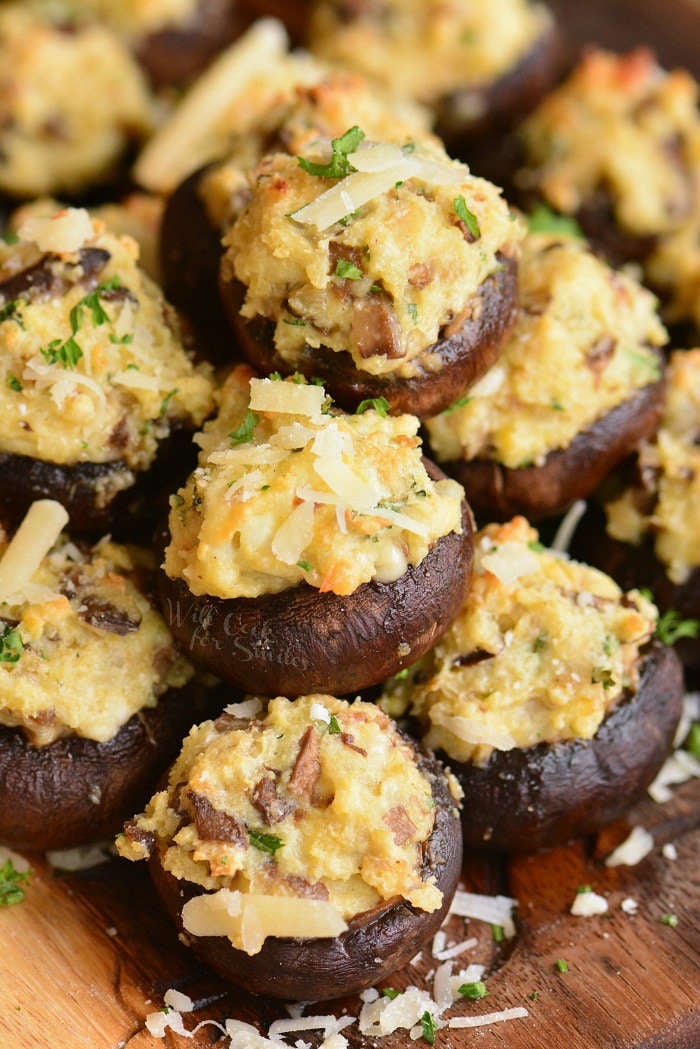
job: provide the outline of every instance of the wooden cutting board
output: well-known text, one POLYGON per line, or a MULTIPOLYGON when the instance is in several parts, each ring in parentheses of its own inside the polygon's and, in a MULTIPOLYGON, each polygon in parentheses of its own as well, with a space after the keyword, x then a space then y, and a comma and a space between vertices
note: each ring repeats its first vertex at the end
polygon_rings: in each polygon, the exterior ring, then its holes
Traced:
MULTIPOLYGON (((476 936, 480 944, 459 959, 456 968, 475 962, 487 965, 488 998, 458 1005, 454 1014, 477 1014, 519 1005, 529 1009, 529 1017, 471 1031, 442 1030, 436 1038, 437 1049, 497 1049, 698 1049, 700 1042, 700 781, 678 788, 672 801, 662 807, 645 800, 628 819, 593 840, 529 857, 506 859, 467 858, 464 886, 472 891, 513 895, 519 900, 517 938, 502 946, 494 945, 488 925, 453 917, 446 929, 449 942, 476 936), (657 847, 637 868, 606 868, 601 859, 637 822, 651 830, 657 847), (607 916, 574 919, 568 912, 578 886, 587 883, 610 900, 607 916), (619 903, 629 895, 640 903, 635 917, 622 913, 619 903), (662 857, 661 845, 673 841, 679 854, 675 862, 662 857), (669 912, 679 917, 675 929, 659 922, 669 912), (569 972, 558 973, 556 959, 567 960, 569 972)), ((282 1004, 236 992, 208 973, 180 943, 161 911, 143 866, 118 860, 74 875, 58 876, 40 859, 31 859, 34 873, 23 903, 0 910, 0 1049, 182 1049, 229 1044, 214 1027, 203 1028, 191 1041, 170 1033, 161 1042, 144 1030, 145 1015, 160 1008, 166 988, 185 990, 197 1003, 197 1012, 184 1019, 190 1029, 200 1020, 233 1017, 258 1023, 264 1034, 271 1020, 288 1015, 282 1004)), ((425 985, 425 973, 436 965, 428 947, 418 964, 396 975, 391 986, 425 985)), ((375 1043, 383 1049, 406 1049, 413 1044, 406 1030, 375 1043)), ((320 1012, 359 1012, 357 998, 321 1005, 320 1012)), ((371 1049, 352 1026, 346 1031, 353 1049, 371 1049)))

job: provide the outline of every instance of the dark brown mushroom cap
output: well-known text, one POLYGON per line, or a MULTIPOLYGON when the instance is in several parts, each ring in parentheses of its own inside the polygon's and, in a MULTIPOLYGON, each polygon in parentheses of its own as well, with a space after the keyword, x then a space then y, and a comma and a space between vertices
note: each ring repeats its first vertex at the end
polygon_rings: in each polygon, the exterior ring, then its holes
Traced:
POLYGON ((658 425, 663 404, 664 382, 660 380, 636 390, 633 395, 577 434, 567 447, 549 453, 541 466, 534 465, 518 468, 507 468, 495 460, 479 459, 441 463, 442 469, 462 483, 478 520, 507 520, 520 513, 533 522, 563 513, 578 499, 585 499, 618 463, 633 453, 640 441, 653 435, 658 425))
POLYGON ((450 766, 464 790, 462 821, 465 846, 524 853, 594 832, 624 814, 651 782, 670 752, 682 709, 684 689, 681 664, 673 650, 653 640, 643 656, 639 686, 635 693, 627 691, 606 717, 591 740, 578 739, 506 751, 494 751, 485 767, 451 761, 450 766))
MULTIPOLYGON (((650 589, 659 608, 663 612, 673 609, 684 619, 700 619, 700 567, 694 568, 684 583, 675 585, 667 575, 665 566, 656 558, 653 537, 649 535, 637 546, 613 538, 606 532, 604 515, 600 507, 591 507, 572 540, 572 555, 586 561, 611 575, 621 588, 626 590, 645 587, 650 589)), ((700 669, 700 637, 682 639, 674 646, 686 668, 700 669)))
MULTIPOLYGON (((458 613, 471 576, 474 540, 471 513, 464 503, 461 536, 453 532, 438 540, 419 565, 410 566, 395 583, 367 582, 348 597, 320 591, 305 582, 277 593, 251 598, 226 599, 193 595, 184 581, 159 574, 158 587, 162 612, 177 642, 193 661, 216 674, 229 684, 252 694, 297 696, 314 692, 346 696, 381 682, 412 663, 434 645, 458 613)), ((443 476, 429 463, 431 476, 443 476)))
POLYGON ((142 808, 159 777, 175 757, 188 730, 211 711, 213 701, 199 684, 192 683, 184 688, 166 692, 154 708, 144 709, 130 718, 113 739, 103 743, 73 735, 64 737, 43 747, 30 746, 19 728, 0 727, 0 840, 14 848, 34 850, 61 849, 108 838, 115 834, 124 820, 142 808))
MULTIPOLYGON (((458 812, 443 770, 435 758, 418 751, 420 771, 429 779, 435 804, 435 823, 432 834, 423 847, 423 873, 425 878, 433 876, 444 897, 440 909, 430 913, 416 909, 404 900, 390 901, 352 919, 346 932, 336 938, 311 939, 267 938, 258 954, 251 956, 233 947, 226 937, 196 937, 185 931, 183 935, 196 954, 223 978, 251 992, 289 1000, 319 1001, 357 992, 385 978, 405 965, 439 928, 447 912, 459 879, 462 855, 462 844, 458 812)), ((206 891, 190 883, 180 882, 163 869, 158 852, 150 860, 150 872, 155 886, 172 920, 182 931, 181 910, 187 900, 206 891)))
POLYGON ((436 133, 443 139, 451 155, 459 155, 462 151, 469 156, 473 146, 480 148, 479 139, 486 135, 502 134, 529 113, 555 84, 564 67, 564 51, 562 35, 558 27, 553 24, 546 28, 530 49, 514 67, 498 78, 478 89, 465 88, 451 92, 439 99, 432 106, 436 116, 436 133), (467 116, 475 111, 480 114, 477 118, 467 116))
POLYGON ((193 329, 195 349, 203 358, 223 363, 238 359, 237 346, 222 305, 218 290, 218 276, 222 250, 220 234, 211 223, 204 203, 198 192, 201 179, 215 165, 209 164, 195 171, 179 184, 166 203, 160 229, 159 254, 165 296, 184 316, 193 329))
POLYGON ((309 378, 320 378, 333 399, 346 410, 353 411, 363 400, 385 397, 394 413, 408 412, 422 418, 437 414, 451 404, 496 361, 503 340, 515 320, 517 309, 517 264, 514 259, 499 255, 500 269, 484 281, 474 299, 474 308, 457 331, 445 337, 424 352, 428 355, 438 355, 443 365, 436 371, 422 370, 417 376, 406 379, 395 376, 376 376, 358 369, 348 352, 306 346, 300 358, 293 367, 277 354, 274 345, 274 323, 261 317, 248 321, 239 314, 246 290, 240 282, 220 280, 222 301, 241 350, 253 366, 266 375, 276 371, 286 376, 296 371, 309 378))
POLYGON ((183 24, 168 25, 148 35, 139 42, 136 51, 136 57, 155 88, 170 86, 182 86, 203 70, 219 51, 235 38, 241 28, 241 21, 236 9, 236 0, 200 0, 191 18, 183 24))

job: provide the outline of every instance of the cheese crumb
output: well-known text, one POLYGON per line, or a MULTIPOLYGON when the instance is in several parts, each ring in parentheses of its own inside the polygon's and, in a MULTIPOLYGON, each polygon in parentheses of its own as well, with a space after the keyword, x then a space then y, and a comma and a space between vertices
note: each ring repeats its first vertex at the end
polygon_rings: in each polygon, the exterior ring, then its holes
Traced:
POLYGON ((608 911, 608 902, 605 897, 592 891, 578 892, 569 911, 574 916, 588 917, 603 914, 608 911))

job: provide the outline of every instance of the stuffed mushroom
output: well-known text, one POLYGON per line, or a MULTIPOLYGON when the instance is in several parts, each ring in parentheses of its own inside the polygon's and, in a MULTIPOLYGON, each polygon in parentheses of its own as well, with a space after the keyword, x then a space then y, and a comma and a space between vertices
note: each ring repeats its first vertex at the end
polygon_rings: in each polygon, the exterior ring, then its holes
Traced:
POLYGON ((25 198, 52 193, 80 194, 115 177, 130 146, 145 138, 153 126, 153 104, 139 67, 117 37, 103 27, 93 24, 69 28, 47 17, 29 3, 7 3, 0 8, 0 67, 4 71, 0 85, 0 192, 11 197, 25 198))
POLYGON ((430 654, 384 692, 383 706, 397 713, 408 710, 417 721, 425 745, 447 758, 464 791, 463 824, 465 844, 500 850, 528 851, 592 832, 622 815, 644 791, 670 752, 683 704, 682 666, 673 650, 654 640, 657 609, 637 591, 625 593, 604 573, 544 548, 524 518, 515 518, 504 525, 490 525, 477 535, 475 573, 471 589, 455 622, 430 654))
POLYGON ((575 216, 588 236, 614 262, 645 260, 660 241, 682 228, 692 214, 700 193, 700 120, 697 107, 697 85, 686 71, 665 72, 659 67, 652 52, 643 47, 622 56, 599 50, 589 50, 564 84, 549 95, 522 126, 520 136, 525 161, 516 178, 519 189, 528 199, 539 198, 563 214, 575 216))
POLYGON ((167 787, 155 795, 144 813, 128 824, 116 845, 123 856, 135 860, 149 858, 154 883, 185 942, 220 975, 247 990, 286 999, 321 1000, 359 991, 403 966, 439 927, 448 910, 459 876, 461 857, 457 785, 435 761, 404 736, 378 708, 358 700, 350 704, 326 695, 310 695, 292 701, 278 696, 263 711, 258 700, 232 706, 221 719, 194 727, 169 775, 167 787), (241 720, 237 711, 253 713, 252 720, 241 720))
POLYGON ((581 242, 565 235, 529 234, 520 263, 519 316, 497 363, 464 397, 425 424, 432 456, 464 485, 477 518, 504 520, 519 512, 533 521, 563 512, 576 500, 587 497, 612 468, 634 451, 640 440, 654 433, 661 410, 663 359, 659 350, 668 337, 656 313, 656 299, 632 278, 612 270, 581 242))
POLYGON ((0 679, 0 840, 15 847, 33 849, 64 848, 108 837, 145 797, 173 757, 183 735, 207 710, 192 683, 193 668, 176 650, 172 636, 148 594, 154 567, 148 552, 102 540, 95 546, 78 545, 60 531, 68 516, 59 504, 48 500, 34 503, 14 537, 3 532, 0 547, 0 679))
POLYGON ((435 114, 437 131, 452 149, 468 148, 479 133, 501 130, 529 111, 554 82, 560 61, 558 36, 552 16, 545 5, 524 0, 499 0, 488 3, 454 0, 322 0, 314 6, 309 34, 313 52, 323 59, 359 71, 392 95, 413 99, 429 106, 435 114))
POLYGON ((448 406, 492 364, 514 319, 517 279, 517 260, 523 232, 494 185, 470 175, 468 169, 429 142, 410 140, 402 144, 368 142, 358 125, 326 144, 309 145, 298 158, 279 153, 266 157, 249 175, 250 197, 224 239, 226 249, 221 268, 221 294, 243 352, 258 370, 319 376, 340 405, 352 409, 367 398, 385 397, 394 412, 409 411, 423 418, 448 406))
POLYGON ((470 572, 472 541, 470 517, 461 487, 421 459, 418 420, 412 416, 388 417, 385 402, 366 403, 355 416, 333 411, 322 387, 297 380, 254 379, 243 365, 233 372, 220 396, 220 413, 197 439, 202 448, 199 467, 171 500, 170 532, 160 584, 162 607, 175 636, 193 659, 239 689, 262 694, 301 695, 310 688, 344 695, 378 683, 427 650, 446 628, 459 605, 470 572))
POLYGON ((4 422, 0 443, 1 513, 5 520, 18 520, 35 498, 51 496, 68 508, 74 530, 95 533, 113 526, 118 497, 124 499, 161 453, 160 463, 173 433, 195 430, 212 408, 212 384, 206 365, 195 369, 182 344, 176 319, 157 288, 137 266, 138 248, 131 238, 114 236, 82 209, 68 209, 49 216, 33 215, 20 227, 17 243, 0 245, 0 404, 4 422))
POLYGON ((698 637, 700 614, 700 348, 689 351, 675 351, 668 367, 665 403, 658 434, 642 443, 635 463, 610 485, 604 505, 605 522, 603 533, 591 525, 580 530, 577 548, 626 586, 643 586, 651 589, 658 604, 666 613, 666 635, 681 642, 679 651, 689 666, 700 666, 700 641, 698 637), (613 496, 609 490, 627 479, 629 483, 613 496))

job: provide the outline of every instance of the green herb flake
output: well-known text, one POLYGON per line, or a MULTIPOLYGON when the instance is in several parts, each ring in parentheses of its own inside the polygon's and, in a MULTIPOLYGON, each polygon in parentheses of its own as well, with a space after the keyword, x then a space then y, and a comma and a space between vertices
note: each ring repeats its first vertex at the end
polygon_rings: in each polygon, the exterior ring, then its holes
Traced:
POLYGON ((0 663, 5 663, 14 664, 18 662, 22 655, 24 648, 20 632, 18 628, 5 624, 0 637, 0 663))
POLYGON ((162 400, 159 413, 160 417, 164 416, 168 410, 169 404, 171 400, 175 395, 179 393, 179 388, 174 388, 168 392, 162 400))
POLYGON ((529 1000, 533 1001, 533 1002, 537 1000, 538 998, 538 993, 537 991, 533 991, 532 993, 528 995, 529 1000))
POLYGON ((297 562, 297 567, 301 568, 303 571, 308 572, 312 571, 312 567, 311 563, 305 560, 301 560, 297 562))
POLYGON ((409 303, 406 307, 407 312, 411 318, 414 324, 416 324, 418 319, 418 306, 414 303, 409 303))
POLYGON ((341 735, 341 728, 336 716, 337 715, 331 714, 328 726, 328 731, 329 735, 341 735))
POLYGON ((408 676, 410 671, 410 667, 405 667, 395 674, 391 680, 395 682, 405 680, 408 676))
POLYGON ((21 304, 21 300, 11 300, 0 307, 0 324, 11 319, 21 327, 23 327, 20 311, 21 304))
POLYGON ((690 754, 698 760, 700 760, 700 722, 695 721, 691 726, 686 743, 686 748, 690 754))
POLYGON ((596 684, 602 684, 604 690, 610 689, 615 687, 616 683, 612 675, 612 671, 608 668, 600 667, 594 667, 591 676, 591 683, 596 684))
POLYGON ((469 1000, 480 1000, 488 995, 488 991, 484 982, 479 981, 462 984, 458 989, 458 993, 463 997, 469 1000))
POLYGON ((448 415, 456 410, 469 404, 473 399, 467 395, 464 395, 451 404, 440 413, 442 415, 448 415))
POLYGON ((7 376, 7 384, 9 388, 16 392, 21 392, 23 388, 21 382, 13 375, 11 374, 7 376))
POLYGON ((52 340, 47 347, 40 350, 42 355, 49 364, 55 364, 59 363, 66 369, 70 369, 74 368, 83 356, 83 351, 73 336, 71 336, 64 343, 60 339, 52 340))
POLYGON ((273 855, 281 848, 283 847, 284 843, 279 837, 252 828, 248 828, 248 837, 251 845, 260 851, 273 855))
POLYGON ((592 886, 589 884, 585 884, 577 887, 576 892, 577 895, 587 894, 592 892, 592 886))
POLYGON ((471 239, 474 241, 479 239, 481 235, 478 220, 476 216, 467 206, 464 196, 461 195, 454 199, 453 204, 455 212, 460 220, 464 225, 471 239))
POLYGON ((540 634, 533 643, 532 649, 533 653, 537 653, 541 651, 545 648, 547 641, 547 636, 544 634, 540 634))
POLYGON ((375 410, 380 417, 386 418, 390 408, 389 402, 383 397, 362 400, 356 409, 355 414, 359 415, 371 409, 375 410))
POLYGON ((232 446, 236 446, 246 443, 252 439, 253 432, 259 420, 258 415, 249 408, 242 422, 238 428, 229 434, 232 446))
POLYGON ((12 860, 8 859, 0 869, 0 906, 9 906, 20 903, 25 899, 24 885, 28 884, 30 877, 30 871, 20 871, 15 868, 12 860))
POLYGON ((497 943, 502 943, 504 939, 503 927, 500 925, 491 924, 491 929, 493 941, 497 943))
POLYGON ((527 544, 529 549, 533 552, 537 553, 541 553, 545 551, 546 547, 539 541, 531 541, 527 544))
POLYGON ((555 967, 559 973, 568 973, 569 969, 568 963, 562 958, 556 960, 555 967))
POLYGON ((364 132, 356 125, 349 129, 341 136, 332 140, 331 144, 332 154, 330 161, 325 164, 320 164, 309 161, 301 157, 297 158, 300 167, 309 174, 319 177, 336 179, 345 177, 356 170, 348 160, 348 155, 354 152, 365 137, 364 132))
POLYGON ((17 232, 13 230, 6 230, 2 235, 2 240, 6 245, 10 246, 14 245, 18 243, 20 238, 17 232))
POLYGON ((350 261, 341 258, 337 260, 335 271, 335 275, 343 279, 356 280, 363 278, 363 272, 359 267, 350 261))
POLYGON ((626 348, 624 351, 632 363, 642 368, 649 373, 653 380, 657 380, 661 378, 661 365, 659 360, 655 354, 648 354, 632 349, 626 348))
POLYGON ((665 914, 659 919, 660 923, 668 926, 672 928, 676 928, 678 924, 678 918, 675 914, 671 913, 665 914))
POLYGON ((432 1015, 427 1011, 425 1011, 420 1018, 420 1022, 422 1030, 422 1037, 428 1044, 433 1045, 435 1041, 436 1027, 435 1021, 432 1015))
POLYGON ((543 204, 538 204, 528 218, 529 232, 534 233, 546 233, 584 241, 584 235, 578 223, 574 218, 556 213, 543 204))
POLYGON ((696 638, 700 629, 700 619, 683 619, 675 609, 669 609, 659 618, 656 628, 656 637, 664 644, 671 646, 675 645, 677 641, 683 638, 696 638))
MULTIPOLYGON (((109 339, 112 344, 119 345, 130 345, 134 339, 134 333, 129 333, 120 337, 114 334, 110 334, 109 339)), ((132 365, 127 366, 132 368, 132 365)))
POLYGON ((391 1000, 395 1000, 402 992, 396 989, 390 987, 383 989, 382 994, 385 997, 391 1000))
POLYGON ((284 323, 290 326, 297 326, 299 327, 306 326, 306 321, 301 318, 293 317, 288 318, 283 318, 284 323))
POLYGON ((553 410, 562 412, 566 410, 565 409, 561 402, 556 399, 551 399, 551 407, 553 410))

